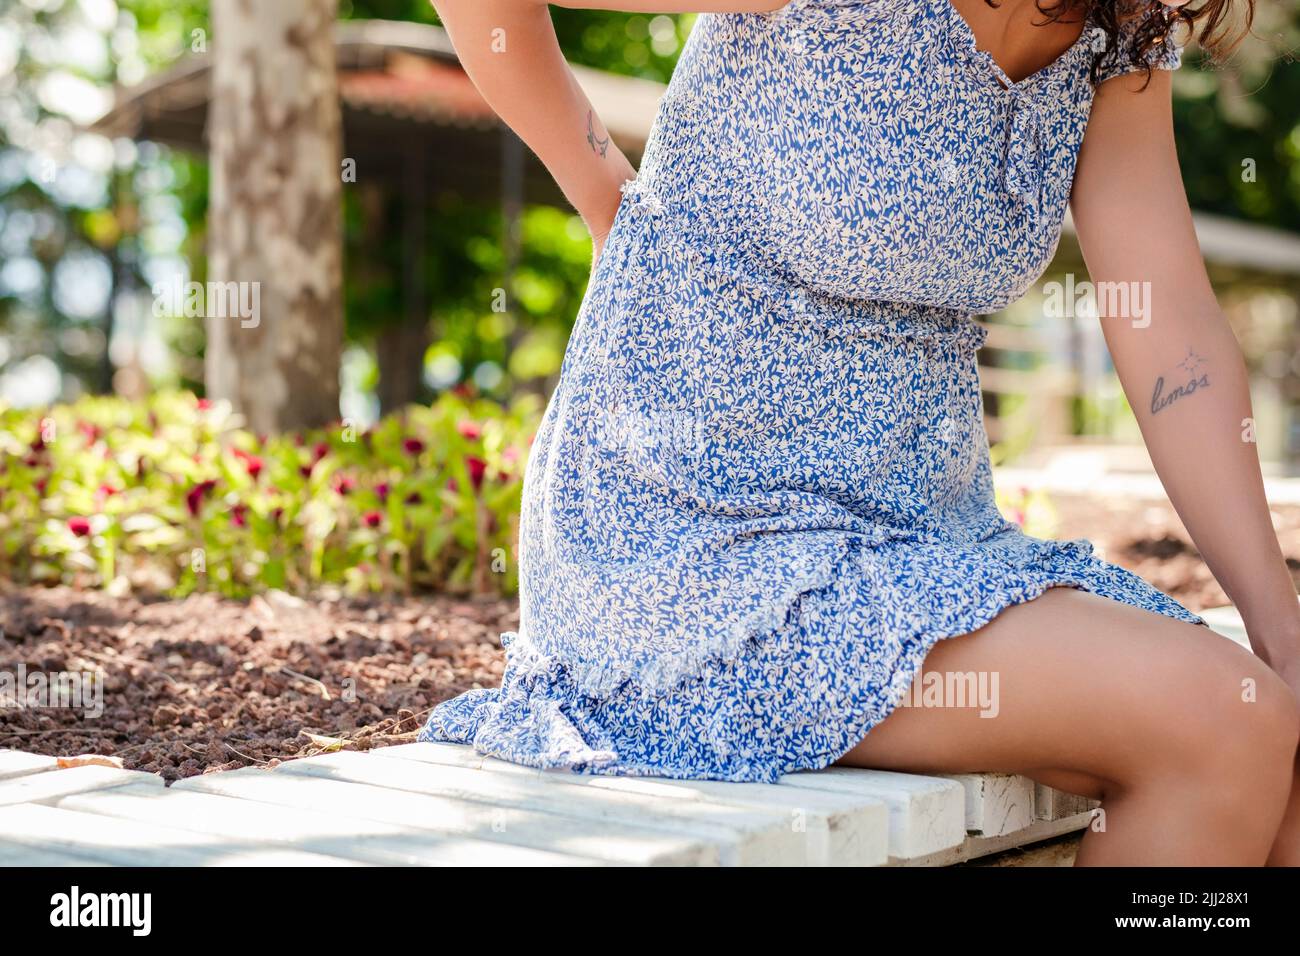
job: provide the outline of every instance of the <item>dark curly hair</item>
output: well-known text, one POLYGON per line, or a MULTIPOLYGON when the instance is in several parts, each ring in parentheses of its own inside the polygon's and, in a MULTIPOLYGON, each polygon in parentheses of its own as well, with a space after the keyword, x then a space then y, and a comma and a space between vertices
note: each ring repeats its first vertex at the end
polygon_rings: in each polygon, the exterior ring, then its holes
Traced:
MULTIPOLYGON (((1196 36, 1200 47, 1213 61, 1222 62, 1250 31, 1255 11, 1255 0, 1204 0, 1175 8, 1155 0, 1035 0, 1038 11, 1050 22, 1075 22, 1093 15, 1106 34, 1106 48, 1094 56, 1090 76, 1095 86, 1099 78, 1101 65, 1115 56, 1132 63, 1145 63, 1148 82, 1151 71, 1148 56, 1163 45, 1182 23, 1186 28, 1185 36, 1196 36), (1233 16, 1239 8, 1242 12, 1239 17, 1233 16), (1128 21, 1135 19, 1139 22, 1131 26, 1128 21)), ((998 7, 1000 0, 985 0, 990 6, 998 7)))

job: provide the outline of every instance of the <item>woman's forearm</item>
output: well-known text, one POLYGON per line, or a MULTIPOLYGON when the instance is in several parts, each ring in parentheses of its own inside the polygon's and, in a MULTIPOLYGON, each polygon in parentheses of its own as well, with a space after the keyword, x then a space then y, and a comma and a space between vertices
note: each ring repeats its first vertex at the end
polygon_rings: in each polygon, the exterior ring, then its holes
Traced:
POLYGON ((545 3, 522 0, 432 0, 467 73, 492 108, 539 157, 593 233, 598 236, 608 229, 621 198, 619 187, 636 172, 614 142, 578 84, 563 57, 545 3))
POLYGON ((1277 541, 1265 495, 1257 451, 1247 376, 1241 352, 1225 317, 1214 307, 1201 314, 1108 333, 1117 367, 1159 475, 1184 524, 1217 580, 1242 614, 1256 652, 1269 662, 1300 655, 1300 602, 1277 541))
POLYGON ((1079 159, 1072 198, 1075 224, 1095 288, 1116 291, 1117 309, 1102 305, 1102 326, 1112 357, 1164 486, 1205 561, 1242 615, 1255 651, 1272 666, 1295 668, 1300 660, 1300 605, 1273 528, 1259 465, 1246 372, 1239 347, 1218 304, 1204 264, 1181 179, 1174 137, 1170 72, 1156 69, 1147 84, 1139 74, 1109 80, 1097 93, 1079 159))

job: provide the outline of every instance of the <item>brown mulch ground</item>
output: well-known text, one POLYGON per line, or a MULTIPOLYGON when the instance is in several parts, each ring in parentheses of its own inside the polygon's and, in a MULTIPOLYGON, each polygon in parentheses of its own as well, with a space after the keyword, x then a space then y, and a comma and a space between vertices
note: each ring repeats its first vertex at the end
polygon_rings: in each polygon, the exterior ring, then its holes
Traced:
POLYGON ((104 715, 92 720, 71 709, 0 709, 0 747, 54 755, 97 753, 119 757, 127 768, 158 772, 167 780, 309 754, 337 745, 313 743, 303 732, 345 740, 347 750, 411 740, 433 704, 468 688, 498 684, 503 663, 498 634, 518 625, 515 602, 441 597, 299 601, 281 594, 239 603, 204 594, 177 601, 146 601, 66 588, 19 590, 0 595, 0 670, 13 670, 20 659, 30 670, 75 671, 102 669, 104 715))
MULTIPOLYGON (((218 769, 268 764, 338 746, 359 750, 412 739, 432 705, 471 687, 496 685, 504 662, 497 635, 519 624, 514 601, 433 596, 363 600, 326 597, 307 602, 276 594, 242 603, 199 594, 180 601, 152 601, 65 588, 0 590, 0 671, 13 671, 21 660, 29 670, 63 671, 103 670, 105 685, 103 717, 88 720, 75 710, 0 708, 0 747, 57 755, 96 753, 118 756, 128 768, 158 772, 169 781, 218 769), (345 741, 341 744, 309 739, 306 733, 345 741)), ((1144 503, 1057 498, 1060 537, 1089 537, 1106 558, 1133 570, 1195 609, 1227 603, 1169 507, 1144 503)), ((1277 511, 1279 534, 1294 570, 1300 567, 1300 507, 1277 511)))
MULTIPOLYGON (((1054 501, 1059 513, 1059 524, 1054 537, 1063 538, 1085 537, 1094 542, 1098 556, 1131 570, 1195 611, 1230 603, 1196 550, 1172 507, 1166 503, 1146 502, 1125 497, 1092 497, 1084 498, 1057 496, 1054 501)), ((1288 506, 1273 508, 1274 527, 1294 579, 1300 588, 1300 507, 1288 506)))

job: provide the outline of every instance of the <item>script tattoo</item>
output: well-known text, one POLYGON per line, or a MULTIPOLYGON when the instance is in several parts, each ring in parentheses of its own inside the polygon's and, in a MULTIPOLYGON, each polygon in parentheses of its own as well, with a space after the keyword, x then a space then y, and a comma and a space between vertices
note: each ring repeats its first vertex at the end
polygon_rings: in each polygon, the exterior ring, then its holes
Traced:
POLYGON ((1210 381, 1204 369, 1205 360, 1190 348, 1186 357, 1175 366, 1180 370, 1179 378, 1184 380, 1183 384, 1178 385, 1167 391, 1164 376, 1157 377, 1150 404, 1151 413, 1155 415, 1181 399, 1191 395, 1210 386, 1210 381))
POLYGON ((608 136, 602 140, 597 134, 594 125, 594 116, 593 112, 589 110, 588 117, 588 126, 587 139, 593 151, 598 152, 601 157, 605 159, 610 142, 610 138, 608 136))

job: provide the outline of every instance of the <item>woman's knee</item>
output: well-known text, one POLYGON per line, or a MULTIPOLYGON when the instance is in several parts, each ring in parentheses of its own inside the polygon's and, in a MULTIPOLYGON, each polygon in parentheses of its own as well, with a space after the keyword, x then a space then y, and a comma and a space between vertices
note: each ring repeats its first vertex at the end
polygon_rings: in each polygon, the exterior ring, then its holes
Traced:
POLYGON ((1300 707, 1292 690, 1278 675, 1254 657, 1235 648, 1217 649, 1213 652, 1175 664, 1160 694, 1167 743, 1156 763, 1155 771, 1206 780, 1226 797, 1252 795, 1257 798, 1272 795, 1285 800, 1294 772, 1294 762, 1300 730, 1300 707))

